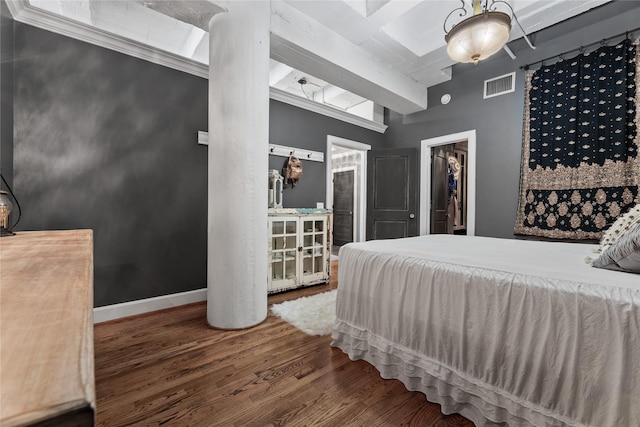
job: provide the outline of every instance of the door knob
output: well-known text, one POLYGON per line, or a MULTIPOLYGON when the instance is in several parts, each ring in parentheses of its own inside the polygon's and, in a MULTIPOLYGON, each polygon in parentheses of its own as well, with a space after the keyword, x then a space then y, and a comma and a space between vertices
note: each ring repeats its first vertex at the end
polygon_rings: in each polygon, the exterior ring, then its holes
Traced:
POLYGON ((415 217, 416 216, 412 213, 409 215, 410 219, 414 219, 415 217))

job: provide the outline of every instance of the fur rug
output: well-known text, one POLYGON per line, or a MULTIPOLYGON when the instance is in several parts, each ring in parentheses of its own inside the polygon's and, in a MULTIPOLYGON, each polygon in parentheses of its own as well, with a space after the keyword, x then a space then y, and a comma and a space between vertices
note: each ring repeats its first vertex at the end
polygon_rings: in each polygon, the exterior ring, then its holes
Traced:
POLYGON ((337 290, 334 290, 318 294, 284 302, 279 304, 274 304, 271 308, 271 312, 309 335, 330 335, 336 316, 336 300, 337 290))

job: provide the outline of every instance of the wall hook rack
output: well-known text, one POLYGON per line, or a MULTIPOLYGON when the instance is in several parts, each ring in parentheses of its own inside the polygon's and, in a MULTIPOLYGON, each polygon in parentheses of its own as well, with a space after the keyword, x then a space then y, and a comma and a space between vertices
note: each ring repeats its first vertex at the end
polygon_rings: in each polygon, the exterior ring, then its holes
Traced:
MULTIPOLYGON (((278 156, 287 157, 294 156, 300 159, 319 162, 324 162, 324 153, 315 151, 273 144, 269 144, 269 154, 278 156)), ((202 131, 198 131, 198 143, 202 145, 208 145, 208 132, 202 131)))
POLYGON ((294 156, 302 160, 306 160, 320 162, 324 162, 324 153, 315 151, 302 149, 298 148, 285 146, 274 144, 269 144, 269 153, 272 155, 287 157, 294 156))

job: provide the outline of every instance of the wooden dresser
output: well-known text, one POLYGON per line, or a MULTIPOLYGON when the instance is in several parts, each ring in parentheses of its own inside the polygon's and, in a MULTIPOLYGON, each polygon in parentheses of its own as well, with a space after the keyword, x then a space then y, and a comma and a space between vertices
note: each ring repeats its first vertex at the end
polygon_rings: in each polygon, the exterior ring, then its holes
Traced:
POLYGON ((91 230, 20 232, 13 236, 0 238, 0 425, 4 427, 24 425, 55 426, 82 426, 94 424, 95 398, 93 340, 93 235, 91 230))

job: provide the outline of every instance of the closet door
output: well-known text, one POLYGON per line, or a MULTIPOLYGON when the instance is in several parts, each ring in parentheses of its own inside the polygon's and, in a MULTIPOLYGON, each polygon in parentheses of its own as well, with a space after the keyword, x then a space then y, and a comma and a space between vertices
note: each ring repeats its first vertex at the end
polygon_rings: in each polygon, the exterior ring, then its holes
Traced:
POLYGON ((347 171, 333 172, 333 244, 337 246, 341 246, 354 240, 354 201, 355 197, 354 190, 355 177, 354 170, 345 170, 347 171))
POLYGON ((399 238, 418 235, 418 219, 417 215, 418 197, 418 148, 404 148, 400 149, 368 151, 367 176, 368 181, 367 196, 367 240, 378 239, 399 238))

